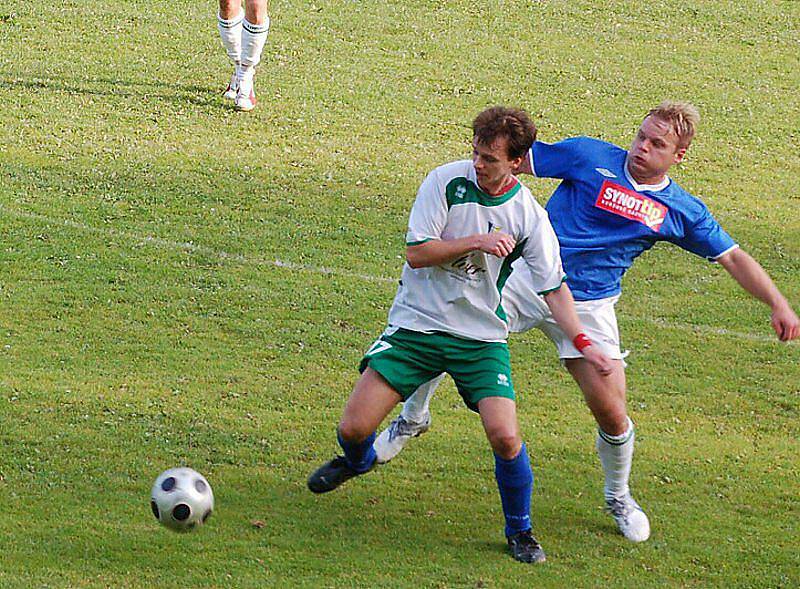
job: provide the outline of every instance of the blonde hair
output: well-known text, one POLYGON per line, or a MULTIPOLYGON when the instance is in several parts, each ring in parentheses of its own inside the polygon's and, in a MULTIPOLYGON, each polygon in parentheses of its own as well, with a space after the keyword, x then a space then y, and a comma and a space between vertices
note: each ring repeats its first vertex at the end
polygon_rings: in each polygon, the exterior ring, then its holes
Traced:
POLYGON ((678 138, 678 146, 681 148, 687 148, 690 144, 694 136, 700 117, 698 109, 690 103, 677 101, 665 100, 655 108, 651 109, 647 114, 645 118, 652 116, 669 123, 672 127, 678 138))

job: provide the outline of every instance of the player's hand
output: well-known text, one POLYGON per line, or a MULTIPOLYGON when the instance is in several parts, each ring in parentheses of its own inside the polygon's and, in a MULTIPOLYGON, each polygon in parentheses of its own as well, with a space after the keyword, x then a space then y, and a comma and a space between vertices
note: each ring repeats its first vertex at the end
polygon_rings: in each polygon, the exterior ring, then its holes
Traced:
POLYGON ((778 337, 781 341, 789 341, 800 337, 800 319, 788 305, 773 310, 771 321, 772 326, 778 337))
POLYGON ((506 257, 512 252, 516 244, 515 239, 511 236, 502 232, 498 231, 480 235, 479 250, 498 257, 506 257))
POLYGON ((584 348, 581 352, 585 359, 594 367, 597 372, 603 376, 607 376, 611 374, 614 368, 613 361, 603 353, 597 345, 591 345, 584 348))

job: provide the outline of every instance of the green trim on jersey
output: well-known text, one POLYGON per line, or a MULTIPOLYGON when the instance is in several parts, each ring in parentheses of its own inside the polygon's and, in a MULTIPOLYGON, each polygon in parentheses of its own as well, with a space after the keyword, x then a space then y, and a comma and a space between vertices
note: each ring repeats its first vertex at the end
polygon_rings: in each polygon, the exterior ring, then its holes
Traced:
POLYGON ((568 277, 565 275, 561 278, 561 283, 556 287, 543 291, 537 293, 538 295, 543 296, 552 292, 559 290, 564 282, 566 282, 568 277))
POLYGON ((422 240, 410 242, 406 242, 406 246, 412 246, 419 245, 435 240, 432 238, 427 238, 422 240))
POLYGON ((448 210, 454 206, 463 204, 474 203, 488 207, 501 205, 507 202, 517 194, 521 189, 522 183, 517 181, 516 185, 503 195, 495 197, 489 195, 480 189, 477 184, 464 177, 455 177, 447 184, 446 191, 446 197, 448 210))
POLYGON ((501 296, 501 300, 494 313, 502 320, 507 322, 507 317, 502 305, 502 290, 511 274, 513 272, 512 265, 522 254, 523 249, 527 241, 527 238, 518 243, 509 255, 504 259, 498 274, 498 278, 496 284, 498 292, 501 296))

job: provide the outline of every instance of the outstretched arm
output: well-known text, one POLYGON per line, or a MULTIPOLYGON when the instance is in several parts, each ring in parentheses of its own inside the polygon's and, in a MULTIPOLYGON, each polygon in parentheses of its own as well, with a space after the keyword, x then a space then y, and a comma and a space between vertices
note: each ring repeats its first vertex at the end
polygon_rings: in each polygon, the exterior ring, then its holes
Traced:
MULTIPOLYGON (((555 320, 570 340, 574 340, 583 331, 574 306, 574 300, 570 290, 566 283, 562 283, 561 287, 544 295, 544 300, 550 309, 555 320)), ((598 347, 590 344, 579 351, 585 358, 601 375, 609 375, 612 371, 613 365, 610 359, 598 347)))
POLYGON ((761 265, 742 249, 737 248, 724 255, 717 260, 739 284, 746 291, 769 306, 772 310, 771 323, 780 341, 788 341, 800 337, 800 321, 788 302, 777 288, 761 265))

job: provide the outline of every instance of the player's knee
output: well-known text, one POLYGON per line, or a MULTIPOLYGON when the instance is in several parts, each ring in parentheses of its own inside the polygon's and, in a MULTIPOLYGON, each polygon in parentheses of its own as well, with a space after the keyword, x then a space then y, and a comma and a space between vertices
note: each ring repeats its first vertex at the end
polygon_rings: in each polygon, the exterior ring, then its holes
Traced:
POLYGON ((357 419, 347 417, 343 417, 339 425, 339 434, 343 440, 350 442, 360 442, 367 438, 371 433, 363 422, 357 419))
POLYGON ((629 420, 626 411, 624 409, 618 410, 608 411, 601 415, 597 416, 598 424, 603 431, 604 432, 612 436, 617 436, 626 433, 629 428, 629 420))
POLYGON ((241 0, 219 0, 219 5, 220 13, 226 16, 228 15, 235 16, 241 11, 242 5, 241 0))
POLYGON ((511 460, 519 453, 521 446, 521 439, 515 431, 506 429, 492 431, 488 433, 489 441, 495 454, 505 460, 511 460))

